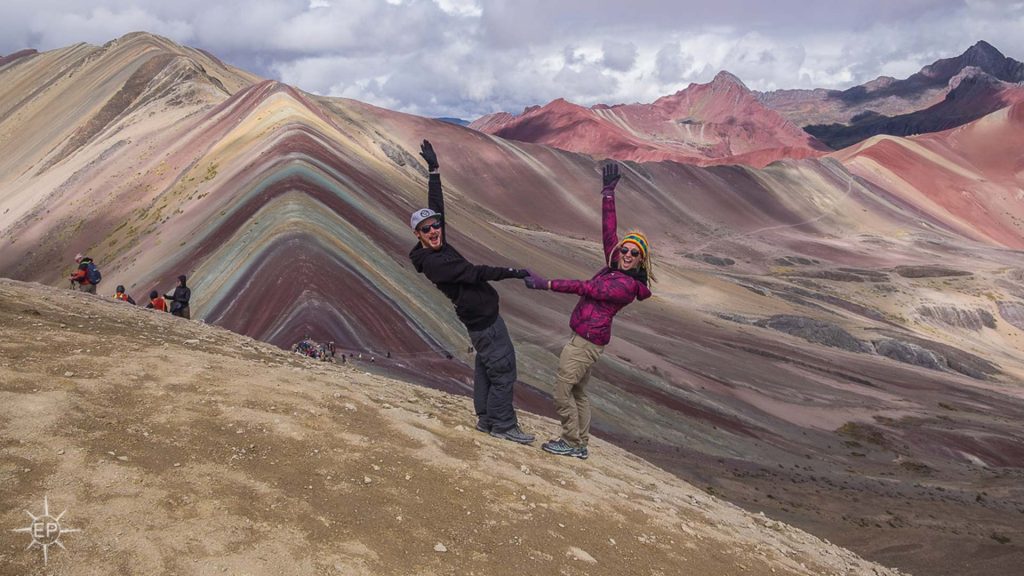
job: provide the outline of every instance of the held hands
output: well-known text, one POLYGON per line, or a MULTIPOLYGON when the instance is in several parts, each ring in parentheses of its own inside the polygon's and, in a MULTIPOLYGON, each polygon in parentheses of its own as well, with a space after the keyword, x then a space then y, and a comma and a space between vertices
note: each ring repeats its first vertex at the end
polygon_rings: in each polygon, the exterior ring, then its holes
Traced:
POLYGON ((424 139, 421 145, 421 150, 420 154, 426 162, 430 172, 434 172, 438 170, 439 166, 436 154, 431 144, 428 140, 424 139))
POLYGON ((531 273, 531 274, 524 279, 524 283, 528 289, 541 290, 550 290, 550 284, 549 280, 531 273))
POLYGON ((609 197, 614 197, 615 188, 621 177, 619 173, 619 167, 617 163, 613 161, 604 165, 602 172, 603 187, 602 192, 602 196, 609 197))

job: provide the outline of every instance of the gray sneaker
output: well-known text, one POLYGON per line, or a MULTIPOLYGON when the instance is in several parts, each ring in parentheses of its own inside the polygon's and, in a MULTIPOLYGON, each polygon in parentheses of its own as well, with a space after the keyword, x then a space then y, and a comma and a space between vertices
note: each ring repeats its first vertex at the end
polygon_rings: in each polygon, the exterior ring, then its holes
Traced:
POLYGON ((535 436, 522 431, 518 425, 504 431, 491 430, 490 435, 494 437, 508 440, 522 444, 530 444, 535 441, 535 436))
POLYGON ((586 446, 575 447, 566 442, 564 439, 555 439, 542 444, 542 449, 547 452, 558 455, 575 457, 584 460, 588 458, 588 450, 586 446))

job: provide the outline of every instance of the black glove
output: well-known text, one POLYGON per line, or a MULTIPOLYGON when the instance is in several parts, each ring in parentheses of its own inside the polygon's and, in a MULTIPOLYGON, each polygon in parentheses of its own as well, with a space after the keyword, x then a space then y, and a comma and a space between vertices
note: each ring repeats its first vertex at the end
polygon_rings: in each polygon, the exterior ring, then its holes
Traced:
POLYGON ((509 268, 510 277, 513 278, 520 279, 524 279, 532 275, 530 271, 526 269, 517 269, 509 268))
POLYGON ((424 139, 422 142, 420 155, 423 157, 427 164, 428 168, 431 172, 438 170, 439 166, 436 154, 431 144, 428 140, 424 139))
POLYGON ((619 173, 618 163, 610 162, 604 165, 602 172, 603 185, 602 194, 604 196, 614 196, 614 190, 621 177, 619 173))

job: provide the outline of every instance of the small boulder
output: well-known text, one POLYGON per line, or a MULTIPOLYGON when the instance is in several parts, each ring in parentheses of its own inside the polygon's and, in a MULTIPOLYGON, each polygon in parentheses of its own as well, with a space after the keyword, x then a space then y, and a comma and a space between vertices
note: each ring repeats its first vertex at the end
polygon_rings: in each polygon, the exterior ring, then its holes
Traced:
POLYGON ((575 560, 593 564, 597 563, 596 559, 586 551, 572 545, 567 551, 566 555, 575 560))

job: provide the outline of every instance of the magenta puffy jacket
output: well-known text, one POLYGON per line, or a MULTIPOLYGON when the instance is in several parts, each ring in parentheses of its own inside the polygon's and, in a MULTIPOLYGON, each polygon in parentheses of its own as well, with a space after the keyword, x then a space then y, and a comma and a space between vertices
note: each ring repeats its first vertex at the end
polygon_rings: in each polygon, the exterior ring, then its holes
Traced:
MULTIPOLYGON (((580 299, 570 318, 570 326, 575 333, 596 345, 603 346, 610 342, 612 321, 617 312, 635 300, 643 300, 653 295, 646 285, 621 271, 606 266, 588 281, 559 279, 552 280, 550 284, 551 291, 578 294, 580 299)), ((618 244, 616 211, 614 197, 607 196, 602 199, 602 235, 606 262, 617 260, 618 254, 611 254, 618 244)))

